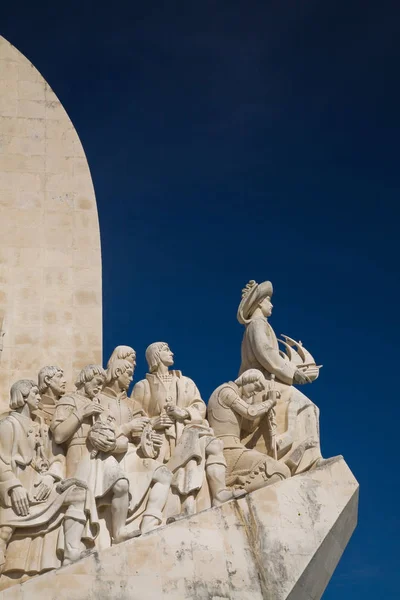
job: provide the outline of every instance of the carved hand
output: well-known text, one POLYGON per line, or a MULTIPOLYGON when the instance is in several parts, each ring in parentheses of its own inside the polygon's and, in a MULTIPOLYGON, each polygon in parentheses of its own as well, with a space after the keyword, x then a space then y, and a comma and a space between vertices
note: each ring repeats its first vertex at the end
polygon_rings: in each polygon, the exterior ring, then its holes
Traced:
POLYGON ((95 444, 97 449, 102 451, 103 452, 109 452, 115 449, 116 445, 116 440, 109 437, 103 436, 101 435, 97 437, 96 442, 95 444))
POLYGON ((104 409, 101 405, 95 402, 90 402, 83 408, 81 414, 82 418, 88 417, 93 415, 97 415, 102 413, 104 409))
POLYGON ((167 404, 166 407, 167 415, 172 418, 176 420, 182 420, 187 419, 189 418, 189 414, 187 410, 181 408, 173 404, 167 404))
POLYGON ((265 409, 265 413, 269 412, 271 408, 275 407, 277 400, 276 398, 272 399, 268 399, 268 395, 266 394, 264 394, 262 399, 263 401, 262 403, 265 409))
POLYGON ((98 435, 95 440, 94 444, 92 439, 92 443, 98 451, 99 450, 103 452, 109 452, 115 449, 116 445, 116 443, 115 439, 110 439, 110 438, 103 435, 98 435))
POLYGON ((50 475, 44 475, 40 483, 39 483, 36 491, 34 497, 38 501, 42 501, 46 499, 52 491, 54 484, 54 478, 50 475))
POLYGON ((130 421, 129 426, 130 424, 130 431, 132 436, 135 437, 140 436, 146 424, 150 422, 150 419, 147 417, 140 417, 134 419, 130 421))
POLYGON ((310 379, 302 370, 298 369, 295 373, 293 379, 294 383, 301 384, 311 383, 310 382, 311 380, 310 379))
POLYGON ((168 416, 164 413, 163 413, 152 420, 152 425, 153 429, 158 430, 164 430, 173 425, 174 421, 168 416))
POLYGON ((162 446, 163 440, 163 436, 160 434, 158 434, 153 431, 151 435, 151 437, 154 447, 159 448, 162 446))
POLYGON ((115 431, 114 431, 105 425, 100 423, 101 422, 96 422, 89 432, 88 436, 91 443, 95 449, 104 452, 108 452, 115 449, 116 444, 116 440, 115 431))
POLYGON ((12 489, 10 495, 13 511, 19 516, 27 516, 30 511, 29 505, 28 494, 25 488, 21 486, 19 486, 12 489))

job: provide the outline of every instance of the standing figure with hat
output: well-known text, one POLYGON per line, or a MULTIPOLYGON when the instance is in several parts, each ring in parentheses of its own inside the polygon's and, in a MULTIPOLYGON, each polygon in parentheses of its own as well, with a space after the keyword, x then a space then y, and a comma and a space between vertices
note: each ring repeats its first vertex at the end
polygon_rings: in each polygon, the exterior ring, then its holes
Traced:
MULTIPOLYGON (((241 364, 239 375, 250 369, 259 369, 277 392, 276 417, 276 450, 278 460, 282 460, 290 468, 292 475, 305 471, 316 465, 321 458, 319 431, 319 411, 315 404, 292 385, 309 383, 313 380, 307 373, 307 368, 303 368, 280 351, 275 333, 268 320, 272 313, 271 299, 273 291, 272 283, 268 281, 258 284, 252 279, 244 288, 237 315, 238 321, 245 326, 241 350, 241 364)), ((255 430, 259 431, 262 426, 269 428, 265 418, 263 424, 258 421, 247 424, 248 435, 243 438, 247 447, 254 447, 267 453, 266 441, 269 437, 267 431, 265 436, 254 435, 255 430)), ((313 365, 313 372, 318 368, 313 365)))

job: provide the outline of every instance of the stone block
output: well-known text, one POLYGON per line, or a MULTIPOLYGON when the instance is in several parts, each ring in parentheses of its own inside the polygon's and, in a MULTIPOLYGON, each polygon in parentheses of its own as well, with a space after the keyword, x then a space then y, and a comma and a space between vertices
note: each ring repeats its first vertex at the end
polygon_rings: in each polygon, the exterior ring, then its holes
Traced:
POLYGON ((59 600, 61 584, 69 593, 68 598, 75 600, 101 599, 140 600, 151 598, 159 600, 217 599, 222 600, 319 600, 356 525, 358 500, 358 484, 341 456, 327 461, 319 468, 254 492, 243 498, 202 512, 129 541, 95 553, 73 564, 51 573, 45 574, 0 593, 0 600, 16 600, 22 597, 37 600, 44 597, 59 600), (319 535, 312 534, 317 527, 319 535))

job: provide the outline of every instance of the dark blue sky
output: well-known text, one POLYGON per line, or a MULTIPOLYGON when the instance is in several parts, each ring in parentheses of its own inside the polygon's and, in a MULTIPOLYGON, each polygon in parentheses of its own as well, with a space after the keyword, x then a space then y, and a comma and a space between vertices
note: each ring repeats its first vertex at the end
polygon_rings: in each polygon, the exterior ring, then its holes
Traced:
POLYGON ((324 600, 398 599, 399 486, 396 465, 400 413, 397 387, 400 289, 398 272, 400 93, 398 73, 400 60, 399 0, 322 1, 249 0, 115 1, 105 4, 89 1, 52 2, 21 0, 2 8, 0 32, 32 61, 59 96, 80 134, 92 170, 101 224, 103 258, 105 358, 118 343, 132 344, 138 352, 137 380, 145 374, 144 348, 158 339, 169 342, 176 355, 176 366, 195 380, 206 400, 215 386, 237 375, 242 329, 235 319, 242 286, 250 279, 271 279, 275 286, 273 325, 276 330, 301 339, 324 366, 319 381, 303 389, 320 407, 323 455, 343 454, 360 482, 360 523, 325 594, 324 600))

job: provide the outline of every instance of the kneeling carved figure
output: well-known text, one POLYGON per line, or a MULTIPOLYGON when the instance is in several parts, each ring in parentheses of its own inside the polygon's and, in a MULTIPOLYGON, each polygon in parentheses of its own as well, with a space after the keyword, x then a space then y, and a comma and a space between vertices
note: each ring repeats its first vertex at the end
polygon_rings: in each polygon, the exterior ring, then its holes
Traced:
POLYGON ((224 447, 224 454, 227 464, 227 485, 250 492, 266 485, 274 483, 291 476, 289 468, 272 457, 253 449, 246 448, 241 439, 243 432, 243 424, 247 421, 254 421, 261 417, 267 419, 270 425, 271 443, 272 449, 275 424, 274 419, 274 408, 276 401, 275 397, 268 398, 269 394, 264 394, 262 403, 253 404, 255 395, 265 390, 266 382, 261 372, 255 369, 248 369, 234 382, 227 382, 218 387, 211 396, 208 405, 208 419, 217 437, 223 441, 224 447))

